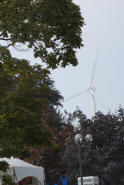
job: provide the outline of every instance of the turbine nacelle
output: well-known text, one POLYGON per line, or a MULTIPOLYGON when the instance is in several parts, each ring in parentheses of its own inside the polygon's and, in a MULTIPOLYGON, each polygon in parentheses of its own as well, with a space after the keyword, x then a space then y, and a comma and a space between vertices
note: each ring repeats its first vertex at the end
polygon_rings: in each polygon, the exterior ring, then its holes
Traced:
POLYGON ((88 88, 88 92, 92 95, 95 96, 96 88, 95 86, 91 86, 88 88))

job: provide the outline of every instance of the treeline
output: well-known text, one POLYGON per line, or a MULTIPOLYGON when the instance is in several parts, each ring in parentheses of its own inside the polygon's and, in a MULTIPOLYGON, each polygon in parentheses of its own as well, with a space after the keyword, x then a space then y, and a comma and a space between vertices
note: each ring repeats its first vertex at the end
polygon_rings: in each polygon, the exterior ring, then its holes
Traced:
MULTIPOLYGON (((124 110, 121 106, 115 114, 109 113, 105 115, 99 111, 96 115, 93 120, 86 117, 81 110, 77 109, 73 114, 69 114, 63 119, 61 115, 57 113, 58 117, 58 125, 52 125, 52 129, 54 133, 57 146, 52 149, 39 149, 31 148, 29 152, 26 154, 30 155, 26 157, 26 160, 38 165, 44 166, 46 174, 47 184, 60 184, 60 176, 68 176, 68 180, 69 184, 77 184, 77 179, 80 175, 79 166, 77 146, 74 141, 74 138, 77 133, 81 133, 84 138, 88 134, 92 134, 93 138, 93 143, 87 143, 84 139, 81 145, 81 160, 83 172, 83 176, 98 176, 100 180, 100 185, 110 185, 108 184, 118 185, 116 184, 122 185, 124 181, 124 177, 123 175, 124 171, 123 167, 124 163, 123 154, 124 156, 124 110), (75 119, 78 120, 78 126, 75 127, 72 123, 73 123, 75 119), (60 127, 58 126, 60 123, 60 127)), ((48 120, 49 124, 50 126, 50 122, 48 120)))

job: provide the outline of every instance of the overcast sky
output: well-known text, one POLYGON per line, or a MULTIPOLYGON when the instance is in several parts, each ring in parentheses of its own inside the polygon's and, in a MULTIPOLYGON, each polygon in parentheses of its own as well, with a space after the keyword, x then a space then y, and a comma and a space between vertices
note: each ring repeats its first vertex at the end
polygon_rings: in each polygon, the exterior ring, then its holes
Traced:
MULTIPOLYGON (((94 81, 94 85, 96 88, 96 101, 97 111, 101 111, 107 113, 110 109, 113 113, 118 108, 121 103, 122 107, 124 104, 124 87, 123 83, 124 75, 124 19, 124 0, 74 0, 75 3, 79 5, 86 24, 83 28, 83 32, 82 36, 84 41, 84 46, 82 49, 78 50, 77 55, 79 63, 78 67, 67 67, 63 70, 62 68, 52 71, 52 76, 51 76, 54 80, 56 86, 64 97, 66 99, 82 91, 88 87, 95 59, 96 53, 98 53, 98 58, 95 75, 94 81)), ((92 113, 91 102, 91 97, 89 93, 85 93, 78 97, 72 99, 68 101, 63 104, 65 109, 70 112, 74 111, 77 106, 82 109, 84 113, 91 117, 92 113)), ((18 57, 22 58, 26 58, 33 62, 33 58, 30 52, 22 53, 18 53, 18 57)), ((12 54, 17 56, 17 54, 14 50, 12 54)), ((38 59, 37 62, 41 62, 38 59)))
MULTIPOLYGON (((105 113, 110 109, 113 113, 119 106, 119 104, 124 105, 124 83, 123 85, 124 77, 124 19, 124 0, 74 0, 75 3, 79 4, 83 16, 85 20, 86 26, 82 29, 83 33, 84 47, 80 50, 77 53, 79 64, 77 67, 68 67, 65 69, 58 69, 52 72, 52 76, 55 81, 56 86, 61 92, 65 99, 70 97, 73 95, 82 91, 88 87, 91 75, 96 53, 98 53, 98 59, 97 63, 95 76, 94 80, 94 84, 96 88, 96 99, 97 111, 101 111, 105 113)), ((78 97, 72 99, 64 103, 64 108, 72 112, 76 106, 80 107, 88 116, 91 116, 92 111, 91 102, 91 98, 89 94, 85 93, 78 97)))

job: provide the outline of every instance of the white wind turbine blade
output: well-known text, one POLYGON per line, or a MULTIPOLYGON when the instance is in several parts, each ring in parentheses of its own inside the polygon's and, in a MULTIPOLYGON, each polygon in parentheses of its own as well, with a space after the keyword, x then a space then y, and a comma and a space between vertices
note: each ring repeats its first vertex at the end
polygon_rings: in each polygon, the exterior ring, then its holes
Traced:
POLYGON ((64 102, 68 101, 84 93, 89 91, 89 88, 88 88, 83 91, 70 97, 66 99, 65 100, 64 102))
POLYGON ((90 81, 90 86, 92 86, 95 74, 96 66, 97 61, 98 57, 97 53, 96 55, 93 68, 90 81))

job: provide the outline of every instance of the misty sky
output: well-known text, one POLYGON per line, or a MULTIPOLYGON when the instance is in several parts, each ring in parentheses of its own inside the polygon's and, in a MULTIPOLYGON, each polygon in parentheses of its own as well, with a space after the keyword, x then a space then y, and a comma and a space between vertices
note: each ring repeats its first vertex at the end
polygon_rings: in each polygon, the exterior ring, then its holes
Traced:
MULTIPOLYGON (((64 97, 66 99, 82 91, 88 87, 92 71, 96 53, 98 53, 98 59, 97 63, 95 76, 94 80, 94 84, 96 88, 96 97, 97 111, 101 111, 105 113, 110 110, 113 112, 118 108, 121 103, 122 107, 124 104, 124 87, 123 83, 124 75, 124 34, 124 0, 74 0, 74 2, 80 6, 82 14, 85 20, 86 25, 82 28, 83 34, 82 34, 84 46, 82 49, 78 50, 77 55, 79 63, 78 67, 67 67, 64 69, 60 68, 53 71, 51 76, 55 82, 56 86, 64 97)), ((88 92, 80 96, 70 100, 64 103, 64 109, 71 112, 75 110, 76 106, 80 107, 84 113, 91 117, 92 113, 91 102, 91 97, 88 92)), ((26 58, 31 61, 34 62, 33 55, 29 52, 19 53, 17 54, 14 50, 12 54, 21 58, 26 58)), ((40 60, 37 60, 38 64, 40 62, 40 60)))
MULTIPOLYGON (((80 5, 81 11, 83 16, 85 20, 86 26, 82 29, 83 33, 84 47, 76 53, 80 64, 76 67, 68 67, 65 69, 58 69, 52 72, 52 76, 56 83, 56 87, 61 91, 65 99, 73 95, 82 91, 88 87, 91 75, 96 53, 98 53, 98 59, 97 63, 95 76, 94 80, 94 84, 96 88, 96 97, 97 111, 101 111, 105 113, 111 109, 112 113, 118 108, 120 104, 124 106, 124 87, 123 83, 124 75, 124 22, 124 0, 74 0, 74 2, 80 5)), ((64 103, 64 108, 70 111, 74 110, 76 106, 80 107, 88 116, 92 114, 91 99, 89 93, 85 93, 80 96, 70 100, 64 103)))

